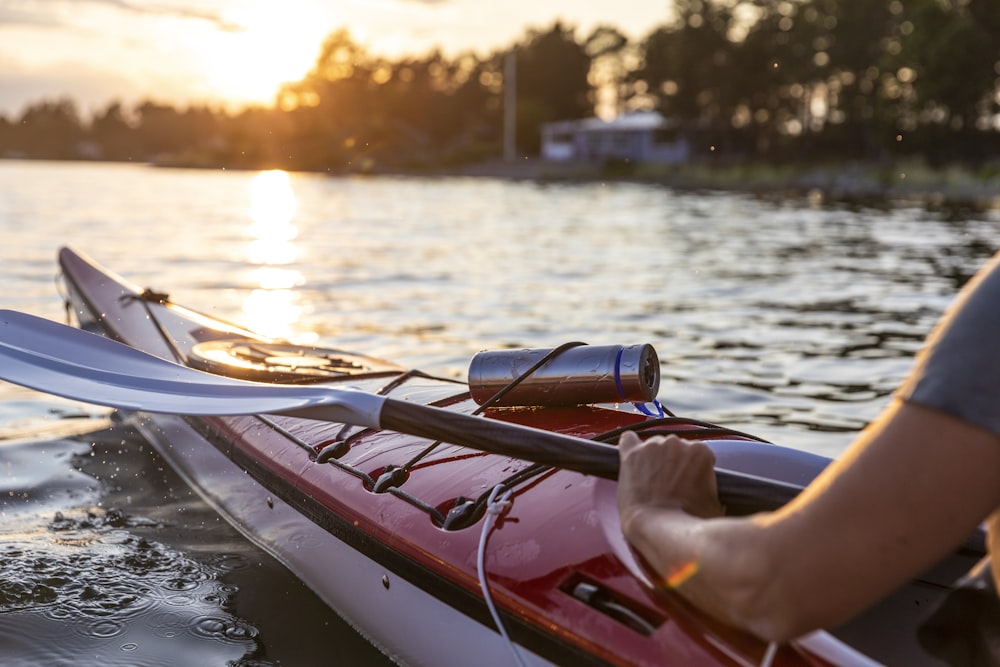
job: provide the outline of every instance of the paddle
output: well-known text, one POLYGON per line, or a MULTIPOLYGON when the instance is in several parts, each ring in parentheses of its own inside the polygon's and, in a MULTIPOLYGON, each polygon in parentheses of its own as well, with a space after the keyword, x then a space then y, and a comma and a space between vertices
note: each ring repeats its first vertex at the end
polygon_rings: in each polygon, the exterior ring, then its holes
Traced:
MULTIPOLYGON (((156 357, 95 334, 19 312, 0 309, 0 378, 35 390, 93 404, 137 411, 189 415, 285 414, 389 430, 612 479, 617 477, 619 460, 616 447, 589 440, 385 397, 355 389, 313 385, 286 385, 255 383, 202 372, 156 357)), ((719 492, 732 502, 774 506, 788 501, 802 489, 796 485, 718 469, 719 492)))

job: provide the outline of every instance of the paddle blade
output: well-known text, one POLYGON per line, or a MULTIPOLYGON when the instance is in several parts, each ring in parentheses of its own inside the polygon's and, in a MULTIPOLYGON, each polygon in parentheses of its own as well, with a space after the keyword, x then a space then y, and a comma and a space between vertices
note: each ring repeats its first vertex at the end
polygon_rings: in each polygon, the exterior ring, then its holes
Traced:
POLYGON ((0 310, 0 379, 50 394, 94 404, 130 410, 189 415, 230 415, 287 412, 320 406, 345 407, 344 421, 377 427, 380 398, 351 389, 328 390, 323 388, 255 383, 213 375, 179 365, 92 333, 19 312, 0 310))

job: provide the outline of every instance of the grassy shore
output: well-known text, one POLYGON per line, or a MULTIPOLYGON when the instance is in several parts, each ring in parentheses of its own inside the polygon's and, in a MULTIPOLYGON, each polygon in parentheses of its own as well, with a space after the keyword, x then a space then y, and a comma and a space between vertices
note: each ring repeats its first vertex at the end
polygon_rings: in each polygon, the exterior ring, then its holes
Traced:
POLYGON ((917 160, 884 165, 853 163, 814 165, 787 165, 749 164, 715 165, 704 163, 673 166, 655 165, 571 163, 548 162, 535 159, 525 159, 512 162, 495 161, 459 168, 449 174, 506 178, 547 182, 572 181, 626 181, 658 184, 684 190, 713 190, 745 192, 766 195, 806 196, 831 201, 861 201, 914 202, 934 205, 947 203, 974 206, 978 208, 1000 208, 1000 168, 990 167, 976 171, 954 166, 934 170, 917 160))

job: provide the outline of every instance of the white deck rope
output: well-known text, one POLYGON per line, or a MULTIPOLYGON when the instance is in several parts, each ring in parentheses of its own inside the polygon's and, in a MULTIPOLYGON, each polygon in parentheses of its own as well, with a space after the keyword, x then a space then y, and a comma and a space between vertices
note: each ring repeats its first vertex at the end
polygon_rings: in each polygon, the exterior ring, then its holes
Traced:
POLYGON ((773 641, 769 643, 765 653, 760 664, 760 667, 771 667, 779 646, 777 642, 773 641))
POLYGON ((487 540, 496 522, 503 514, 507 512, 511 504, 512 490, 507 489, 498 500, 497 496, 503 489, 503 484, 498 484, 493 489, 488 499, 485 518, 480 538, 477 559, 477 567, 478 577, 485 601, 496 626, 518 664, 522 667, 527 667, 515 644, 511 641, 503 624, 490 593, 486 575, 485 562, 485 556, 487 540))

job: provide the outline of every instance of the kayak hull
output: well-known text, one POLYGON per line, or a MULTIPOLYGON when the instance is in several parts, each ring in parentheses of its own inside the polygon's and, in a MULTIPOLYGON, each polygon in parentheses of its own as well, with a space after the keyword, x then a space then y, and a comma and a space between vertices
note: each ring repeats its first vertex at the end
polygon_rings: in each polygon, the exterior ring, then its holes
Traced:
MULTIPOLYGON (((204 438, 180 416, 153 416, 136 414, 128 418, 187 483, 199 491, 202 497, 250 540, 275 557, 310 586, 314 592, 384 654, 402 664, 415 665, 478 664, 505 667, 512 663, 508 648, 503 645, 498 634, 458 613, 387 567, 321 528, 254 480, 213 447, 206 447, 204 438), (449 640, 442 643, 440 636, 442 626, 449 628, 449 640)), ((550 665, 555 664, 521 649, 527 665, 550 665)))

